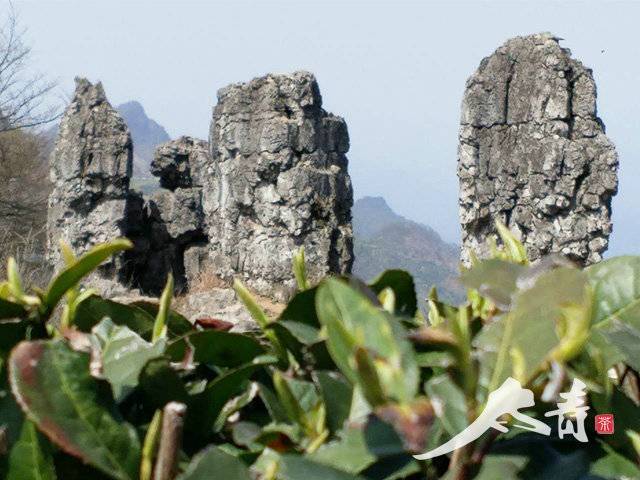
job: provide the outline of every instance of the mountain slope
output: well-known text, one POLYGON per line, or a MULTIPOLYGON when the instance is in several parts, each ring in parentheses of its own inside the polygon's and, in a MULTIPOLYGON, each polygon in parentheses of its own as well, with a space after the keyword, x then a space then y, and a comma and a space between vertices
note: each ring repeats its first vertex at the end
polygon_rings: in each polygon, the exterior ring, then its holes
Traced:
POLYGON ((397 268, 409 271, 414 277, 419 298, 424 299, 432 285, 437 286, 441 299, 456 300, 462 297, 463 291, 457 281, 458 273, 459 251, 457 246, 444 242, 434 230, 427 226, 409 220, 395 213, 381 197, 365 197, 355 202, 352 212, 353 217, 355 261, 353 271, 355 275, 369 281, 386 269, 397 268))
POLYGON ((125 121, 131 133, 134 147, 134 176, 141 177, 151 177, 149 169, 156 146, 170 140, 170 138, 165 129, 155 121, 149 118, 141 104, 136 101, 129 101, 118 106, 117 109, 125 121))

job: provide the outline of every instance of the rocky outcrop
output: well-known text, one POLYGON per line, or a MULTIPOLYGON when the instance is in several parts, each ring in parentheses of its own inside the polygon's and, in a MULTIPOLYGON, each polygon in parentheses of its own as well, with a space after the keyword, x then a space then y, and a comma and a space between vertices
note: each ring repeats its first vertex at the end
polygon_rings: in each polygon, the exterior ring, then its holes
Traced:
POLYGON ((140 219, 135 223, 140 226, 132 235, 136 249, 129 254, 130 274, 132 284, 138 287, 144 292, 157 294, 162 290, 168 274, 172 272, 179 290, 187 289, 190 280, 196 279, 196 273, 185 268, 185 251, 191 247, 207 241, 204 232, 204 216, 202 204, 202 185, 205 172, 210 165, 207 142, 189 137, 182 137, 177 140, 164 143, 157 147, 151 167, 151 172, 160 179, 161 188, 148 197, 138 202, 140 219))
MULTIPOLYGON (((77 78, 74 96, 61 121, 58 137, 50 159, 50 175, 53 187, 48 206, 48 245, 49 259, 54 266, 60 267, 59 239, 63 239, 78 253, 83 253, 92 246, 127 235, 127 218, 129 182, 132 166, 132 146, 129 130, 120 116, 108 102, 101 84, 92 84, 85 79, 77 78)), ((102 277, 118 279, 123 268, 119 259, 102 268, 102 277)))
POLYGON ((148 196, 129 190, 132 152, 130 135, 123 120, 108 103, 101 85, 92 86, 87 80, 78 80, 76 95, 63 120, 51 166, 55 189, 50 201, 50 242, 63 235, 79 253, 93 244, 121 236, 131 237, 135 246, 113 267, 116 280, 145 294, 159 294, 171 272, 179 290, 205 275, 222 285, 239 276, 255 292, 273 300, 285 300, 296 288, 291 268, 292 254, 305 246, 309 278, 316 280, 328 273, 349 273, 353 259, 351 222, 352 190, 347 168, 348 134, 344 120, 324 111, 317 83, 312 74, 300 72, 289 75, 268 75, 245 84, 232 85, 219 91, 208 142, 185 136, 157 147, 150 169, 163 187, 148 196))
POLYGON ((213 175, 213 171, 208 171, 212 166, 209 155, 209 146, 207 142, 187 136, 183 136, 176 140, 162 144, 156 149, 151 166, 151 173, 159 178, 161 187, 167 189, 202 187, 207 175, 213 175))
POLYGON ((318 85, 313 75, 304 71, 290 75, 268 75, 243 84, 231 85, 219 91, 210 131, 210 144, 214 173, 207 175, 203 189, 203 206, 211 269, 222 278, 239 277, 258 293, 280 300, 287 298, 294 289, 295 283, 291 270, 292 253, 305 246, 310 278, 317 279, 328 272, 345 273, 350 271, 352 260, 352 238, 351 225, 352 187, 347 171, 346 153, 350 146, 345 120, 324 111, 318 85))
POLYGON ((550 33, 512 38, 483 61, 467 82, 462 107, 458 165, 460 184, 460 216, 463 233, 462 259, 468 263, 471 250, 485 255, 486 239, 495 233, 494 219, 502 221, 523 241, 533 260, 549 252, 559 252, 583 264, 597 262, 606 249, 611 229, 611 199, 617 190, 617 156, 613 145, 605 134, 604 126, 596 112, 596 87, 591 71, 570 55, 550 33))

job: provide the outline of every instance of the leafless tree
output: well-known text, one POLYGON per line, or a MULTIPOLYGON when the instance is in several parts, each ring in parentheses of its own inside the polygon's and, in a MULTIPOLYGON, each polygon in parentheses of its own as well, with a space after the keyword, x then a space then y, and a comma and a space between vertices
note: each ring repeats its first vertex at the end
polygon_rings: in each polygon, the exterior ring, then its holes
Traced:
POLYGON ((24 43, 25 31, 21 29, 12 4, 3 23, 0 18, 0 240, 2 247, 0 254, 0 273, 2 275, 7 256, 15 256, 19 258, 27 276, 41 276, 46 267, 44 260, 45 232, 47 209, 47 198, 50 191, 47 156, 51 148, 51 141, 36 128, 57 118, 59 109, 49 101, 55 84, 46 80, 43 75, 34 74, 30 62, 31 48, 24 43))
POLYGON ((30 67, 31 48, 24 43, 25 30, 20 27, 15 11, 11 4, 6 18, 0 28, 0 132, 15 130, 38 126, 55 120, 59 113, 59 108, 48 103, 50 96, 56 84, 45 79, 44 75, 32 71, 30 67))

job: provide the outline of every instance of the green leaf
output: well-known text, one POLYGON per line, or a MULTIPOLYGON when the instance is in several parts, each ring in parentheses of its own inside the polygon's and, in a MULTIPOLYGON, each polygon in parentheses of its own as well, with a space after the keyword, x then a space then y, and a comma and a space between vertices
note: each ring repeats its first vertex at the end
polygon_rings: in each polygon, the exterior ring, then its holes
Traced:
POLYGON ((176 401, 182 403, 187 403, 188 399, 188 395, 183 382, 178 374, 170 365, 169 360, 165 357, 161 357, 150 360, 144 367, 140 373, 139 378, 139 386, 145 394, 150 404, 157 409, 161 408, 168 403, 172 401, 176 401))
MULTIPOLYGON (((171 337, 184 335, 194 330, 193 324, 184 316, 174 310, 169 310, 167 313, 167 327, 170 338, 171 337)), ((131 303, 130 305, 136 307, 145 311, 155 319, 159 312, 160 307, 159 303, 145 300, 140 300, 131 303)))
POLYGON ((595 412, 604 414, 609 413, 615 414, 617 422, 613 434, 607 436, 607 442, 613 446, 620 453, 626 452, 630 456, 635 455, 635 450, 631 440, 626 433, 626 431, 640 432, 640 406, 636 405, 633 401, 618 388, 614 388, 610 396, 601 393, 591 392, 590 397, 595 412))
POLYGON ((593 290, 593 307, 592 320, 596 341, 600 340, 603 344, 597 345, 606 356, 606 360, 609 366, 619 360, 618 351, 625 356, 627 362, 637 369, 640 364, 640 354, 632 339, 640 337, 640 256, 622 256, 603 261, 585 269, 593 290))
POLYGON ((279 371, 275 371, 273 375, 273 383, 277 396, 285 411, 289 420, 303 427, 305 423, 304 412, 297 399, 291 390, 286 380, 279 371))
POLYGON ((110 257, 118 252, 132 248, 133 244, 128 240, 123 238, 111 242, 96 246, 80 257, 74 264, 67 267, 54 277, 50 283, 44 298, 44 305, 47 313, 51 313, 64 294, 70 289, 74 287, 81 279, 97 268, 102 263, 110 257))
POLYGON ((18 440, 11 450, 8 461, 8 471, 5 480, 56 480, 56 476, 50 444, 37 430, 35 426, 32 422, 25 420, 18 440))
POLYGON ((267 315, 246 287, 237 278, 234 282, 234 289, 236 293, 245 306, 245 307, 256 322, 267 338, 280 359, 282 365, 288 365, 288 355, 286 350, 281 344, 276 334, 271 330, 267 328, 272 321, 267 315))
POLYGON ((395 313, 403 316, 414 317, 417 310, 417 299, 413 277, 407 271, 401 270, 386 270, 370 284, 371 289, 378 295, 386 288, 391 288, 395 295, 396 304, 395 313))
POLYGON ((278 323, 287 322, 295 322, 311 326, 317 328, 321 327, 317 316, 315 304, 315 299, 317 292, 317 286, 304 291, 296 293, 279 316, 277 321, 278 323))
POLYGON ((109 319, 105 319, 96 328, 104 327, 104 332, 107 336, 103 338, 102 355, 103 374, 112 386, 115 399, 119 403, 137 386, 139 375, 149 360, 162 356, 165 348, 165 340, 161 339, 154 344, 147 342, 126 326, 116 326, 109 319))
POLYGON ((278 399, 274 391, 262 383, 258 383, 259 391, 259 396, 273 421, 279 423, 285 423, 288 419, 287 414, 278 399))
POLYGON ((362 428, 347 428, 342 432, 337 440, 325 444, 308 457, 312 460, 325 465, 339 469, 352 474, 356 474, 360 472, 376 461, 376 457, 370 452, 367 446, 362 428))
POLYGON ((499 235, 502 241, 509 259, 516 262, 526 264, 528 261, 526 251, 522 243, 516 239, 512 232, 503 224, 499 221, 496 220, 495 224, 499 235))
POLYGON ((556 353, 565 356, 566 352, 575 351, 587 339, 588 329, 586 322, 591 307, 584 273, 579 270, 570 268, 558 268, 541 274, 530 289, 519 291, 514 298, 514 306, 512 311, 500 317, 484 328, 474 341, 475 346, 486 352, 481 364, 483 369, 492 369, 489 391, 493 391, 510 375, 525 385, 535 373, 553 359, 556 353), (568 331, 572 332, 571 338, 563 335, 568 331))
MULTIPOLYGON (((96 325, 106 317, 110 318, 116 325, 126 326, 146 340, 151 340, 153 327, 158 310, 158 306, 149 302, 137 302, 127 305, 119 303, 96 296, 92 296, 80 302, 76 310, 75 324, 81 331, 88 332, 96 325)), ((168 316, 168 329, 169 337, 175 337, 183 335, 193 330, 191 323, 180 315, 170 312, 168 316)))
POLYGON ((158 312, 155 319, 152 337, 152 341, 155 342, 161 338, 166 336, 168 317, 172 300, 174 287, 174 282, 173 275, 169 273, 166 284, 162 293, 159 304, 158 312))
POLYGON ((211 446, 196 455, 189 464, 183 474, 177 477, 177 480, 210 480, 214 479, 227 480, 251 480, 251 476, 249 471, 242 461, 216 447, 211 446))
POLYGON ((319 333, 319 329, 309 325, 292 321, 279 321, 271 324, 270 326, 279 325, 285 328, 302 344, 307 346, 318 342, 320 338, 319 333))
POLYGON ((293 256, 293 270, 299 290, 302 291, 309 289, 309 282, 307 276, 304 251, 304 247, 301 247, 293 256))
POLYGON ((354 357, 355 362, 355 370, 358 377, 358 382, 363 394, 369 405, 373 408, 383 405, 388 402, 382 387, 379 375, 373 360, 364 348, 360 347, 356 349, 354 357))
POLYGON ((299 364, 304 365, 311 360, 309 356, 305 354, 311 346, 318 342, 320 337, 319 330, 311 326, 296 322, 286 321, 284 322, 273 322, 268 326, 266 330, 275 335, 279 342, 288 352, 292 354, 299 364))
POLYGON ((0 299, 0 320, 18 318, 24 318, 27 313, 25 309, 20 305, 9 301, 4 299, 0 299))
POLYGON ((279 463, 280 466, 278 478, 284 480, 298 480, 302 479, 309 480, 364 480, 362 477, 342 471, 314 461, 299 455, 281 455, 279 463))
POLYGON ((444 428, 450 436, 455 436, 468 427, 467 415, 467 410, 465 396, 463 392, 451 379, 447 374, 431 378, 425 385, 425 390, 430 400, 434 406, 434 409, 444 428))
MULTIPOLYGON (((617 321, 614 321, 599 332, 615 349, 623 355, 623 361, 637 371, 640 371, 640 348, 637 347, 640 345, 640 329, 628 324, 617 321)), ((608 366, 612 365, 615 357, 607 354, 608 366)))
POLYGON ((353 388, 339 372, 327 371, 315 371, 313 375, 316 382, 319 386, 326 410, 326 417, 327 425, 331 432, 339 432, 344 426, 345 421, 349 418, 353 388))
POLYGON ((214 425, 214 431, 218 432, 222 430, 230 416, 239 411, 248 405, 254 400, 258 393, 258 385, 254 381, 242 394, 228 400, 218 416, 214 425))
POLYGON ((239 280, 235 280, 234 285, 234 290, 260 328, 264 329, 271 321, 263 310, 248 290, 239 280))
POLYGON ((243 334, 210 330, 204 330, 191 333, 172 342, 167 349, 167 354, 175 361, 180 361, 184 358, 189 343, 193 349, 193 361, 222 367, 237 367, 243 364, 251 362, 254 358, 264 354, 265 350, 255 338, 243 334))
POLYGON ((98 383, 89 373, 89 355, 73 351, 61 341, 21 342, 13 351, 10 358, 10 379, 12 390, 22 408, 30 419, 60 448, 118 480, 132 480, 137 478, 140 459, 140 443, 134 428, 121 420, 113 404, 98 383))
POLYGON ((636 479, 640 479, 640 468, 631 461, 617 452, 605 443, 600 443, 606 455, 599 458, 591 464, 590 473, 599 478, 615 480, 623 478, 636 479))
POLYGON ((498 259, 491 259, 481 261, 461 274, 461 282, 468 288, 478 290, 482 295, 487 297, 504 310, 508 309, 512 302, 512 298, 517 290, 517 280, 527 269, 527 267, 498 259))
POLYGON ((399 321, 371 303, 366 297, 342 281, 335 279, 327 279, 320 285, 316 300, 316 306, 319 318, 327 333, 327 345, 333 359, 345 376, 353 383, 357 383, 361 380, 355 368, 355 356, 357 348, 364 348, 375 360, 375 366, 385 397, 402 402, 412 400, 418 390, 419 371, 412 346, 406 338, 406 332, 399 321))
POLYGON ((277 361, 273 356, 266 356, 254 358, 251 363, 246 364, 224 373, 210 382, 206 387, 204 391, 194 396, 189 403, 185 425, 188 430, 200 437, 205 437, 213 432, 214 424, 227 401, 244 391, 248 386, 248 381, 254 373, 267 365, 272 365, 277 361))
POLYGON ((142 337, 150 340, 154 321, 154 317, 145 311, 135 306, 122 304, 96 296, 92 296, 79 303, 76 314, 75 326, 85 332, 89 332, 106 317, 111 319, 117 325, 121 325, 126 326, 142 337))

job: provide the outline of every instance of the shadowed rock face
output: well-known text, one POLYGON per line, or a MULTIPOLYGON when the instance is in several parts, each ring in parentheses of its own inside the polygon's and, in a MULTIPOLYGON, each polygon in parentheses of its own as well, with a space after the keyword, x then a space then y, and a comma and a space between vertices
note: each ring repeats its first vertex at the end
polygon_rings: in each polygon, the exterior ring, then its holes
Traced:
POLYGON ((313 75, 304 71, 290 75, 268 75, 243 84, 231 85, 219 91, 210 131, 210 143, 214 174, 208 176, 203 189, 203 206, 211 263, 216 274, 225 279, 239 275, 249 286, 261 294, 283 301, 294 290, 295 283, 291 270, 291 254, 304 245, 311 277, 317 279, 328 272, 349 273, 352 262, 352 236, 351 225, 352 187, 347 171, 348 132, 344 120, 323 110, 318 86, 313 75))
MULTIPOLYGON (((59 240, 64 239, 79 254, 98 244, 126 235, 126 219, 127 201, 132 165, 132 146, 129 130, 120 116, 107 100, 101 83, 94 85, 84 79, 77 78, 74 96, 61 121, 57 140, 50 159, 50 174, 54 189, 49 197, 48 230, 49 255, 51 263, 56 266, 60 266, 59 240)), ((116 268, 114 262, 102 271, 116 268)))
POLYGON ((171 190, 178 188, 202 187, 206 175, 210 175, 214 172, 207 172, 207 168, 211 166, 209 158, 209 146, 207 142, 187 136, 183 136, 176 140, 167 142, 157 147, 150 169, 153 175, 159 177, 161 187, 171 190))
POLYGON ((511 39, 482 61, 478 69, 467 81, 462 107, 458 165, 460 185, 460 218, 463 232, 462 260, 468 262, 472 250, 484 257, 487 238, 495 234, 494 219, 499 219, 520 237, 534 260, 549 252, 561 253, 583 264, 597 262, 607 247, 611 228, 611 197, 616 194, 618 160, 613 144, 605 135, 604 126, 596 111, 596 88, 591 71, 570 56, 570 51, 560 47, 558 40, 548 33, 511 39))
POLYGON ((176 281, 176 285, 179 290, 186 288, 191 280, 195 279, 199 270, 185 269, 185 252, 195 245, 205 242, 202 203, 202 190, 203 178, 211 164, 209 155, 207 142, 190 137, 182 137, 176 140, 167 142, 157 147, 150 171, 160 179, 161 188, 149 196, 137 200, 139 221, 132 222, 131 234, 135 244, 135 249, 129 253, 129 270, 132 283, 143 291, 157 295, 161 292, 168 274, 172 273, 176 281))

